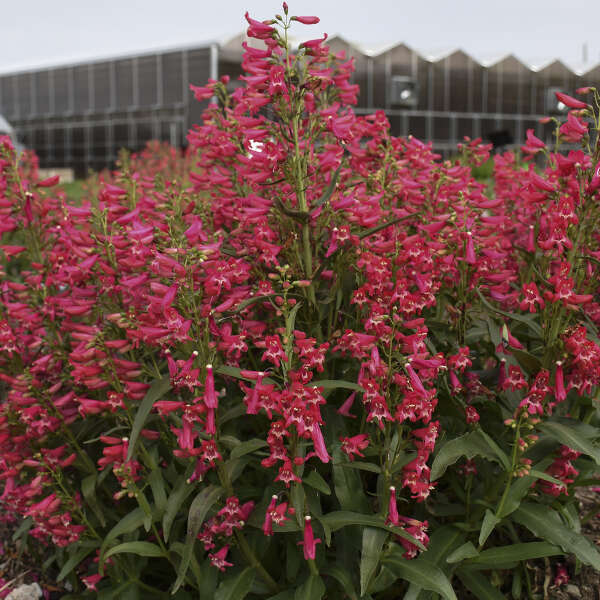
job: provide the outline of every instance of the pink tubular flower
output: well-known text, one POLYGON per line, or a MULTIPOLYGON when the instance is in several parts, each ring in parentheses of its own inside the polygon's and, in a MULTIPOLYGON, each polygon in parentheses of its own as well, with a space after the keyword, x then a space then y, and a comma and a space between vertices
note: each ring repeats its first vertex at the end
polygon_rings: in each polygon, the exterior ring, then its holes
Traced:
POLYGON ((303 24, 308 25, 318 24, 320 22, 320 18, 315 16, 292 16, 291 19, 293 21, 297 21, 303 24))
POLYGON ((364 457, 361 451, 365 449, 369 446, 369 436, 366 434, 359 434, 352 437, 339 437, 342 442, 341 449, 348 457, 350 461, 354 461, 355 455, 364 457))
POLYGON ((316 556, 316 545, 322 541, 318 538, 314 539, 314 535, 311 522, 311 517, 308 515, 306 515, 304 528, 303 541, 297 544, 303 546, 303 551, 305 560, 314 560, 316 556))
POLYGON ((588 107, 586 103, 561 92, 555 92, 557 100, 569 108, 576 109, 584 109, 588 107))
POLYGON ((564 381, 564 377, 562 365, 562 361, 556 361, 556 365, 557 367, 555 375, 555 397, 557 402, 561 402, 565 400, 567 395, 565 390, 564 381))
POLYGON ((536 305, 537 303, 542 310, 546 304, 540 295, 537 286, 534 282, 523 284, 523 292, 524 298, 519 305, 521 311, 528 311, 532 313, 537 312, 536 305))
POLYGON ((225 560, 229 549, 229 545, 224 545, 220 550, 215 553, 210 553, 209 556, 211 564, 216 567, 221 571, 225 571, 225 567, 233 566, 233 564, 225 560))
POLYGON ((248 12, 246 12, 245 17, 249 25, 247 32, 247 36, 258 39, 268 39, 272 37, 275 32, 274 28, 266 24, 251 18, 248 12))
POLYGON ((546 147, 545 143, 534 135, 534 129, 528 129, 526 133, 526 144, 521 147, 522 150, 527 153, 532 154, 538 153, 546 147))
POLYGON ((321 430, 318 424, 314 423, 310 431, 316 455, 320 458, 323 463, 328 463, 330 459, 321 430))
POLYGON ((272 512, 275 508, 278 499, 277 495, 273 495, 270 502, 265 514, 265 520, 262 528, 264 535, 269 536, 273 535, 272 524, 273 519, 272 516, 272 512))
POLYGON ((465 261, 466 263, 471 265, 476 264, 477 261, 475 253, 472 232, 468 231, 467 234, 465 261))
POLYGON ((96 585, 100 582, 103 576, 99 574, 94 574, 96 575, 92 575, 85 577, 83 577, 81 581, 83 582, 87 590, 93 591, 97 591, 96 585))
POLYGON ((396 526, 400 526, 400 521, 398 512, 397 507, 396 488, 394 486, 390 486, 389 491, 390 491, 390 495, 388 507, 388 515, 385 522, 387 525, 391 524, 396 526))
POLYGON ((556 565, 556 572, 555 577, 553 583, 556 586, 560 586, 564 585, 568 583, 570 578, 567 570, 564 565, 556 565))
POLYGON ((356 392, 353 392, 344 402, 337 411, 337 413, 350 418, 357 418, 349 412, 352 407, 354 400, 355 400, 356 392))
POLYGON ((580 119, 570 112, 567 117, 567 122, 562 125, 559 130, 561 135, 566 142, 577 143, 581 141, 588 131, 588 126, 580 119))
POLYGON ((218 398, 215 389, 215 385, 212 365, 208 364, 206 367, 206 377, 205 381, 204 402, 207 408, 212 409, 218 408, 218 398))

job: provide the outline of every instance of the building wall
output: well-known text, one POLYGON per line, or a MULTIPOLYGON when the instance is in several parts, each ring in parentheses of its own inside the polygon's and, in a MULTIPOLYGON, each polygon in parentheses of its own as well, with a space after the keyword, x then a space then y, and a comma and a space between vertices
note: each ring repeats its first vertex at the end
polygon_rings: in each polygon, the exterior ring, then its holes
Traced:
POLYGON ((201 85, 211 76, 211 47, 202 47, 109 60, 0 76, 0 111, 13 126, 24 145, 36 150, 42 166, 46 168, 72 166, 80 177, 90 169, 98 170, 113 164, 121 147, 139 151, 149 139, 162 139, 182 147, 191 124, 198 121, 204 107, 194 99, 189 89, 190 83, 201 85))
MULTIPOLYGON (((241 72, 242 35, 218 49, 215 45, 139 55, 0 76, 0 111, 14 127, 25 146, 36 150, 42 166, 48 168, 72 166, 80 177, 90 169, 98 170, 114 164, 120 147, 138 151, 151 139, 166 140, 177 146, 185 146, 187 130, 199 121, 206 104, 194 100, 189 84, 203 85, 209 77, 225 74, 232 76, 231 89, 241 72)), ((361 86, 356 112, 363 114, 379 109, 386 110, 394 135, 412 135, 426 141, 433 141, 435 149, 448 156, 465 136, 510 144, 524 139, 526 129, 533 128, 539 137, 550 139, 553 127, 540 125, 539 119, 549 113, 549 90, 556 88, 568 93, 583 85, 600 85, 600 65, 592 69, 585 75, 579 77, 558 60, 536 72, 511 55, 486 67, 461 50, 437 57, 425 57, 402 43, 375 55, 367 55, 338 35, 330 40, 331 51, 355 57, 353 81, 361 86), (404 105, 394 102, 391 85, 397 80, 413 82, 416 90, 414 101, 404 105)))

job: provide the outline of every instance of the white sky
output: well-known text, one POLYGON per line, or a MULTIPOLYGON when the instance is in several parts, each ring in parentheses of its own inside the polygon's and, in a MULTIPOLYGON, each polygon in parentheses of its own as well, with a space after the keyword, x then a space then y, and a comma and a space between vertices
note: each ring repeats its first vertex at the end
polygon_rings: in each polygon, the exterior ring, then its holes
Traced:
MULTIPOLYGON (((579 0, 575 2, 550 0, 288 0, 291 14, 321 16, 321 23, 310 27, 298 25, 294 33, 301 38, 316 38, 324 31, 330 34, 339 33, 349 40, 370 46, 402 41, 418 49, 443 49, 459 47, 480 59, 512 53, 527 61, 540 63, 543 59, 560 58, 573 68, 581 66, 583 42, 588 44, 587 69, 600 62, 600 36, 598 32, 600 0, 579 0)), ((0 72, 134 52, 168 46, 189 45, 223 38, 238 33, 245 27, 244 13, 247 9, 256 18, 263 20, 281 11, 281 3, 268 0, 0 0, 0 72)))

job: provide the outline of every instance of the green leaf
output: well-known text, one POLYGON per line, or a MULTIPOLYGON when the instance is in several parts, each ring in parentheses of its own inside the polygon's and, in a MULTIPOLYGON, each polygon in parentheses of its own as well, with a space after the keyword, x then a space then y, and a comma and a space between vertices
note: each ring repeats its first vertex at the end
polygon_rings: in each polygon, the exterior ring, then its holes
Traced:
POLYGON ((105 554, 104 558, 107 559, 111 556, 122 553, 129 553, 147 557, 163 557, 163 552, 160 547, 153 543, 142 541, 136 541, 134 542, 126 542, 113 547, 105 554))
POLYGON ((104 555, 111 542, 121 535, 132 532, 141 527, 144 523, 146 516, 142 508, 138 507, 123 517, 109 532, 104 539, 100 550, 99 573, 103 575, 104 555))
POLYGON ((184 551, 181 562, 179 566, 177 578, 173 587, 172 593, 174 594, 184 582, 192 557, 196 538, 202 524, 208 512, 224 491, 222 487, 218 486, 209 485, 198 494, 191 504, 188 516, 187 533, 184 551))
POLYGON ((456 596, 448 579, 441 569, 420 557, 412 560, 408 560, 401 557, 404 551, 394 546, 389 556, 384 561, 388 568, 397 576, 426 590, 429 590, 441 595, 446 600, 457 600, 456 596))
POLYGON ((501 519, 496 516, 490 509, 486 509, 485 515, 481 527, 478 544, 483 547, 489 536, 495 527, 500 521, 501 519))
POLYGON ((348 511, 335 511, 319 517, 319 520, 324 522, 334 531, 350 525, 360 525, 382 529, 393 533, 409 541, 422 550, 426 550, 424 546, 412 536, 407 533, 401 528, 390 525, 386 525, 384 519, 379 515, 369 515, 348 511))
POLYGON ((155 402, 171 389, 170 377, 166 376, 161 379, 155 381, 148 390, 137 410, 132 427, 131 433, 129 437, 129 443, 127 457, 127 461, 130 461, 134 455, 139 435, 145 424, 147 418, 150 413, 155 402))
POLYGON ((462 545, 454 551, 448 556, 446 560, 449 564, 453 564, 458 563, 466 559, 472 558, 478 556, 479 553, 475 547, 472 542, 468 541, 462 545))
POLYGON ((348 389, 361 392, 364 392, 364 389, 359 385, 353 382, 342 380, 319 380, 315 381, 310 381, 307 385, 314 387, 321 387, 324 389, 334 389, 338 388, 343 389, 348 389))
POLYGON ((177 484, 169 495, 164 515, 162 520, 163 532, 163 537, 166 543, 168 541, 172 525, 181 507, 189 495, 193 492, 196 487, 195 485, 187 483, 188 473, 181 475, 177 484))
POLYGON ((346 594, 351 600, 358 600, 358 596, 354 588, 351 576, 346 570, 341 567, 336 565, 332 565, 320 569, 321 575, 329 576, 332 577, 338 581, 346 594))
POLYGON ((230 454, 230 458, 234 459, 245 455, 254 452, 254 451, 267 445, 267 443, 265 440, 257 439, 252 439, 241 443, 233 448, 230 454))
MULTIPOLYGON (((511 484, 506 500, 501 511, 496 515, 501 519, 509 515, 518 508, 522 500, 528 493, 536 479, 534 476, 527 475, 519 478, 511 484)), ((535 469, 541 471, 549 466, 553 462, 552 458, 546 458, 535 465, 535 469)))
POLYGON ((537 426, 541 431, 552 437, 556 440, 572 449, 591 457, 600 466, 600 448, 594 445, 590 440, 583 437, 578 431, 576 426, 569 424, 564 420, 561 422, 551 421, 547 421, 537 426))
POLYGON ((365 527, 363 531, 360 570, 360 592, 362 597, 367 593, 369 586, 379 564, 382 547, 388 535, 386 531, 377 528, 365 527))
POLYGON ((297 589, 294 596, 294 600, 321 600, 326 591, 323 581, 320 576, 312 574, 308 578, 303 585, 298 588, 297 589))
POLYGON ((539 372, 542 367, 541 361, 535 356, 523 350, 511 348, 511 352, 515 357, 519 363, 525 370, 529 375, 535 376, 539 372))
POLYGON ((475 571, 463 568, 457 571, 457 575, 466 588, 479 600, 505 600, 505 596, 495 587, 489 582, 488 578, 475 571))
POLYGON ((432 534, 426 550, 420 555, 422 559, 438 566, 443 570, 447 566, 446 559, 449 554, 465 540, 465 533, 453 526, 449 525, 443 525, 435 530, 432 534))
POLYGON ((58 582, 62 581, 66 576, 84 560, 90 553, 94 551, 97 545, 89 546, 90 547, 79 548, 76 552, 72 554, 62 567, 57 577, 58 582))
POLYGON ((33 519, 30 517, 26 517, 21 523, 12 536, 12 541, 16 541, 23 536, 27 536, 29 531, 33 526, 33 519))
POLYGON ((295 322, 297 314, 303 303, 298 302, 292 309, 287 316, 286 321, 286 331, 289 342, 290 348, 291 351, 291 345, 293 341, 293 336, 292 336, 295 326, 295 322))
POLYGON ((511 468, 511 462, 506 454, 490 436, 482 429, 478 428, 479 433, 499 459, 500 463, 504 468, 508 472, 511 468))
POLYGON ((528 326, 539 338, 543 338, 543 332, 541 326, 533 320, 536 317, 529 317, 516 313, 511 313, 503 311, 490 304, 488 300, 484 297, 479 288, 475 289, 485 307, 490 310, 513 320, 521 322, 528 326))
POLYGON ((590 541, 581 534, 576 533, 565 525, 558 514, 548 506, 542 506, 537 504, 524 502, 512 515, 512 519, 524 526, 538 537, 561 547, 564 551, 575 555, 581 562, 593 566, 596 570, 600 570, 600 554, 590 541))
POLYGON ((215 594, 214 600, 243 600, 250 591, 255 577, 255 573, 253 567, 248 567, 241 572, 237 577, 226 580, 220 585, 215 594))
POLYGON ((381 467, 373 463, 366 462, 362 461, 353 461, 345 463, 339 463, 338 467, 355 469, 359 470, 363 470, 375 473, 381 473, 381 467))
POLYGON ((562 487, 564 485, 562 481, 544 472, 539 471, 534 469, 530 469, 529 474, 537 479, 541 479, 554 484, 558 485, 562 487))
MULTIPOLYGON (((209 558, 205 559, 201 567, 196 557, 193 553, 191 558, 190 567, 197 583, 202 587, 197 588, 201 598, 206 597, 213 597, 216 589, 217 581, 217 575, 218 571, 211 563, 209 558)), ((185 544, 178 542, 173 542, 169 547, 169 552, 177 554, 181 559, 185 553, 185 544)), ((180 589, 175 596, 182 592, 180 589)))
POLYGON ((159 468, 151 471, 151 472, 148 478, 152 491, 155 505, 158 510, 159 514, 163 514, 167 504, 167 497, 165 487, 165 483, 163 478, 161 469, 159 468))
POLYGON ((129 580, 116 587, 111 587, 107 589, 103 589, 99 591, 97 596, 97 600, 122 600, 127 597, 126 594, 129 595, 129 591, 134 585, 134 581, 129 580))
POLYGON ((294 600, 294 591, 292 590, 286 590, 279 593, 274 596, 269 597, 267 600, 294 600))
POLYGON ((145 517, 143 525, 147 533, 149 531, 153 520, 153 515, 151 507, 143 491, 138 489, 135 495, 137 501, 139 505, 145 513, 145 517))
POLYGON ((353 469, 345 468, 347 464, 341 456, 341 451, 337 449, 333 451, 333 482, 336 497, 342 509, 346 510, 364 512, 369 511, 369 504, 363 490, 363 485, 359 473, 353 469))
POLYGON ((480 552, 478 556, 469 561, 469 566, 474 565, 482 566, 488 568, 496 567, 501 568, 500 565, 509 565, 521 561, 563 554, 560 547, 547 542, 531 542, 529 543, 521 543, 498 547, 491 548, 480 552))
POLYGON ((86 477, 81 480, 81 488, 82 494, 86 502, 90 507, 102 526, 102 527, 106 527, 106 521, 103 512, 100 507, 97 499, 96 492, 97 473, 95 473, 86 477))
MULTIPOLYGON (((279 295, 279 294, 274 293, 272 294, 260 295, 249 298, 239 303, 232 312, 238 313, 250 306, 254 304, 262 301, 266 301, 279 295)), ((217 369, 214 370, 217 371, 217 369)))
POLYGON ((476 456, 483 456, 489 460, 500 461, 496 452, 491 449, 488 442, 481 434, 481 430, 478 429, 451 440, 446 443, 437 453, 434 459, 431 470, 431 481, 438 479, 444 474, 447 468, 457 462, 461 457, 466 456, 469 460, 476 456))
POLYGON ((295 515, 299 526, 303 528, 304 524, 304 507, 306 495, 303 487, 302 483, 296 482, 292 482, 290 494, 290 499, 292 507, 295 509, 295 515))
POLYGON ((331 495, 331 489, 329 486, 318 472, 314 470, 311 470, 308 475, 303 476, 302 480, 304 484, 306 484, 321 492, 326 495, 331 495))

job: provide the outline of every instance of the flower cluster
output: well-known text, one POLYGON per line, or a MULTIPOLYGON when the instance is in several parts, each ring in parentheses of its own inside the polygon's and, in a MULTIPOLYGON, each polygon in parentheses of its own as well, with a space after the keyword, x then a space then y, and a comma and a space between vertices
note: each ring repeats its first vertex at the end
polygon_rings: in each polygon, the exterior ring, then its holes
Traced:
POLYGON ((552 150, 529 129, 521 160, 513 152, 490 157, 491 147, 466 138, 455 160, 442 161, 429 142, 392 137, 384 112, 359 117, 351 110, 359 91, 353 80, 353 58, 331 52, 325 35, 292 47, 287 34, 292 24, 318 24, 317 17, 290 15, 286 4, 282 14, 263 23, 247 15, 248 37, 238 86, 225 77, 191 89, 209 107, 189 135, 185 154, 156 143, 137 155, 122 154, 117 170, 90 178, 82 202, 71 202, 53 179, 39 180, 34 157, 18 159, 8 139, 0 137, 0 269, 0 501, 5 519, 28 519, 34 538, 70 550, 59 567, 93 591, 128 585, 148 594, 194 587, 202 597, 213 597, 218 584, 273 597, 288 586, 341 586, 349 597, 355 584, 374 598, 406 573, 403 562, 416 559, 424 569, 434 567, 417 555, 430 548, 447 572, 448 538, 468 547, 467 561, 486 544, 501 546, 541 535, 516 509, 521 501, 531 510, 554 510, 597 462, 595 397, 600 381, 599 212, 598 112, 590 103, 563 95, 562 102, 571 109, 552 150), (494 161, 494 191, 473 178, 471 166, 494 161), (489 538, 479 535, 484 518, 489 538), (243 564, 258 578, 253 585, 243 564))

